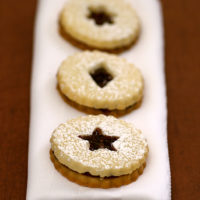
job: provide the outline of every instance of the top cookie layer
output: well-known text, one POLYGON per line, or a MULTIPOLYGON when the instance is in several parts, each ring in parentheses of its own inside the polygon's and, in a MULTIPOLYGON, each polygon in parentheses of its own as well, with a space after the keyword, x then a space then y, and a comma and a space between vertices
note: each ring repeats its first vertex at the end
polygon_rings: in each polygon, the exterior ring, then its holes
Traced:
POLYGON ((81 105, 94 108, 101 109, 106 109, 113 110, 115 109, 122 110, 131 105, 141 100, 143 93, 143 80, 142 76, 140 72, 134 65, 129 63, 124 59, 111 54, 104 53, 97 51, 90 52, 86 50, 85 52, 79 53, 69 57, 62 63, 59 69, 57 76, 59 86, 63 94, 64 94, 70 99, 81 105), (106 78, 102 80, 102 76, 106 78))
POLYGON ((94 116, 91 115, 87 116, 79 117, 60 125, 53 133, 51 139, 52 149, 59 162, 80 173, 89 172, 90 174, 103 177, 108 176, 118 176, 131 173, 143 165, 146 159, 148 152, 148 148, 147 143, 140 131, 127 122, 115 118, 111 116, 107 117, 103 115, 94 116))
POLYGON ((140 29, 138 17, 137 17, 135 12, 131 6, 122 0, 69 0, 62 11, 60 18, 61 25, 66 32, 76 39, 90 46, 95 47, 101 49, 112 49, 127 46, 133 42, 137 37, 140 29))

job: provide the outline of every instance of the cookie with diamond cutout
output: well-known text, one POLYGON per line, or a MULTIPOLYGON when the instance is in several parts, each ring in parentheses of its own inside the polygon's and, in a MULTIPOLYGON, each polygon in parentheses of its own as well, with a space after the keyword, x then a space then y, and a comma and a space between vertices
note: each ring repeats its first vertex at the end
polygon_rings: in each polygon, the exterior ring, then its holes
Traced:
POLYGON ((98 51, 86 51, 72 55, 65 60, 64 60, 59 68, 57 75, 59 90, 67 97, 78 104, 88 107, 97 109, 118 110, 123 110, 141 101, 143 94, 144 83, 142 75, 139 69, 132 64, 126 61, 125 59, 112 54, 105 53, 98 51))

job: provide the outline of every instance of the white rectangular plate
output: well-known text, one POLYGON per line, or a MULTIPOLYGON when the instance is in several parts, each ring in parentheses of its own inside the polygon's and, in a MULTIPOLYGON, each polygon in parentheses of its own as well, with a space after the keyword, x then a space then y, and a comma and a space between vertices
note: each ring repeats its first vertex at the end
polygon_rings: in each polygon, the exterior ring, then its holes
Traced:
POLYGON ((170 173, 167 143, 166 114, 167 116, 164 71, 163 44, 163 35, 162 18, 160 2, 156 0, 128 0, 136 10, 141 21, 142 31, 138 41, 132 48, 119 55, 125 58, 130 62, 134 63, 143 73, 145 84, 144 96, 142 104, 140 108, 120 118, 132 123, 141 130, 147 139, 149 146, 149 154, 146 167, 143 174, 139 177, 137 181, 125 186, 119 188, 109 189, 94 189, 80 186, 69 181, 56 171, 52 163, 49 158, 50 143, 49 141, 52 131, 61 123, 78 116, 85 115, 64 102, 56 88, 57 83, 56 78, 57 69, 62 61, 70 55, 81 50, 76 48, 66 41, 59 35, 58 28, 58 16, 66 0, 40 0, 38 7, 36 24, 35 29, 35 35, 31 99, 31 115, 29 145, 29 159, 28 176, 27 199, 30 200, 42 199, 47 200, 65 200, 88 200, 92 199, 119 200, 130 200, 134 199, 139 200, 166 200, 170 199, 170 173))

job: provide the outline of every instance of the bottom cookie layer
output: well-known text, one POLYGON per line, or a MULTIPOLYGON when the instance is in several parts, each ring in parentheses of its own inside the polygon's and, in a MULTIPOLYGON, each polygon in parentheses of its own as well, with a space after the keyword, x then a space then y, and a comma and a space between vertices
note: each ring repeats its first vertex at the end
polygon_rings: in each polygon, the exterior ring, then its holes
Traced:
POLYGON ((143 163, 143 165, 141 167, 130 174, 117 177, 111 176, 113 177, 103 178, 92 176, 88 173, 81 174, 76 172, 61 164, 57 159, 54 154, 52 150, 50 150, 50 158, 53 163, 56 170, 60 172, 63 176, 69 180, 78 184, 82 186, 94 188, 105 188, 103 189, 111 188, 120 187, 120 186, 129 184, 137 180, 138 176, 142 174, 144 169, 146 165, 146 163, 143 163))
POLYGON ((134 104, 130 106, 129 106, 123 110, 119 110, 115 109, 115 110, 102 109, 98 109, 89 107, 82 105, 79 104, 71 100, 66 96, 63 94, 62 93, 59 87, 59 85, 57 85, 57 89, 62 99, 69 105, 79 111, 85 113, 89 115, 96 115, 103 114, 107 116, 111 115, 115 117, 120 117, 126 115, 134 110, 139 109, 142 103, 142 99, 134 104))
POLYGON ((112 49, 101 48, 93 47, 86 44, 74 38, 69 34, 65 31, 60 21, 58 23, 58 31, 61 37, 64 39, 73 46, 77 47, 78 49, 85 50, 93 50, 100 49, 98 50, 109 52, 107 53, 119 54, 125 51, 128 51, 132 46, 136 44, 139 38, 139 33, 137 36, 131 43, 121 47, 111 48, 112 49))

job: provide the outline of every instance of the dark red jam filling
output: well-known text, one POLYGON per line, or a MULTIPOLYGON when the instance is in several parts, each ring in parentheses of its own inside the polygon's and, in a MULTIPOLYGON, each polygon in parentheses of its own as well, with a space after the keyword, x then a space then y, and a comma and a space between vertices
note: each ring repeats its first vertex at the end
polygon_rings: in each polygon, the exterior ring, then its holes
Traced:
POLYGON ((105 23, 112 24, 114 23, 111 16, 105 12, 103 11, 94 11, 90 9, 90 12, 88 16, 89 19, 93 19, 97 25, 101 26, 102 25, 105 23))
POLYGON ((88 141, 90 146, 89 149, 92 151, 97 150, 101 148, 106 148, 112 151, 117 151, 113 145, 111 144, 114 142, 118 139, 120 138, 116 136, 108 136, 103 134, 101 129, 100 128, 96 128, 93 132, 92 135, 79 135, 78 137, 84 140, 86 140, 88 141))
POLYGON ((102 88, 107 85, 107 83, 111 81, 113 79, 112 75, 107 72, 103 67, 101 67, 97 69, 94 72, 90 73, 91 76, 98 86, 102 88))

